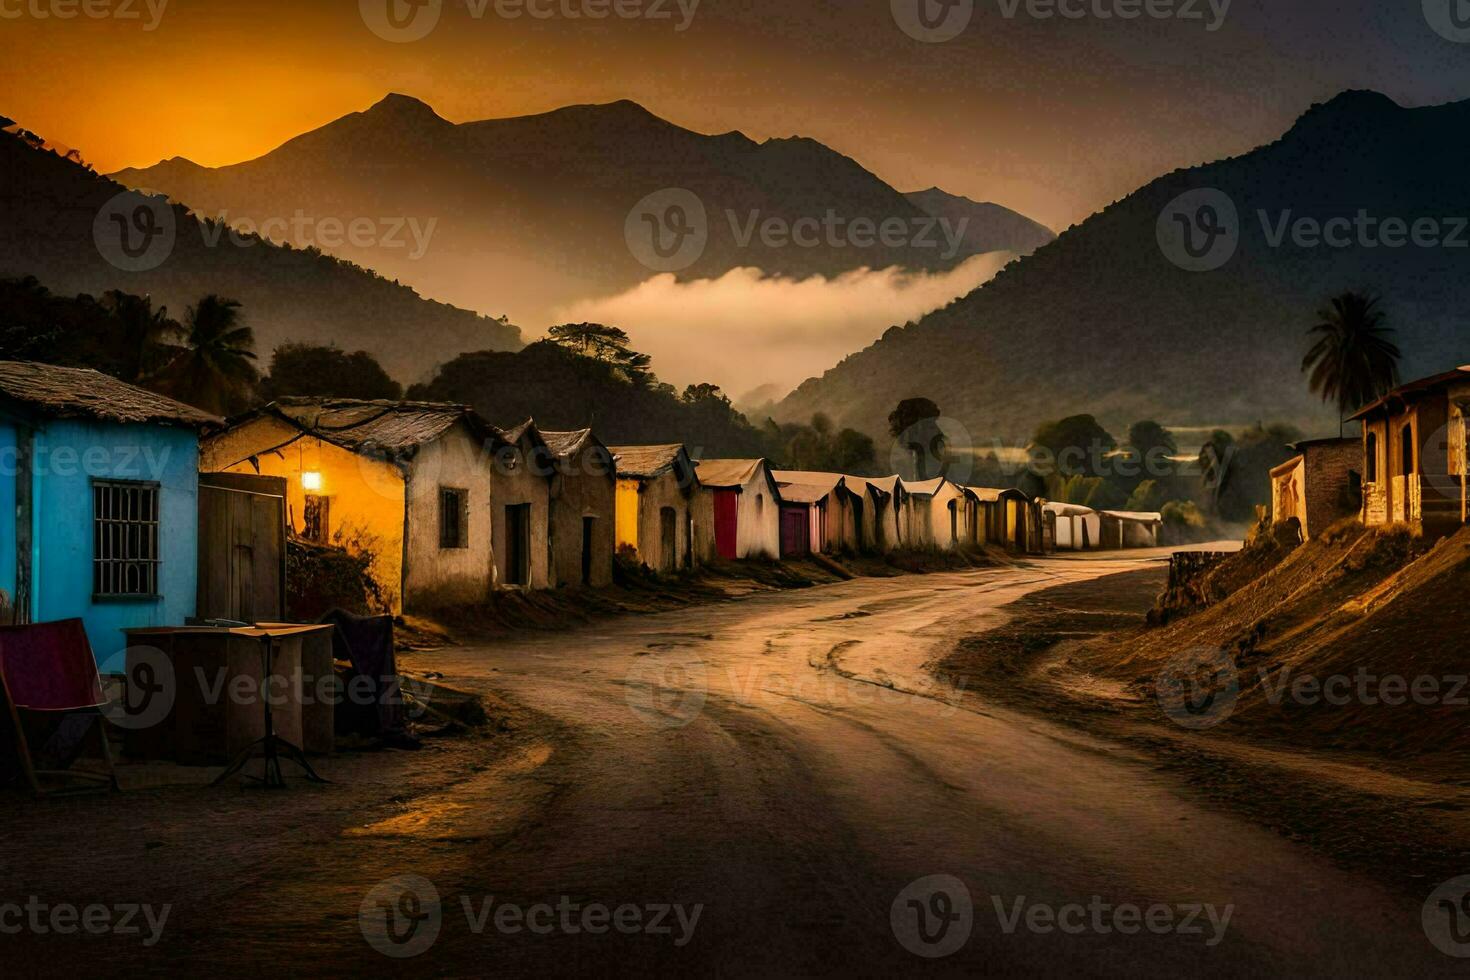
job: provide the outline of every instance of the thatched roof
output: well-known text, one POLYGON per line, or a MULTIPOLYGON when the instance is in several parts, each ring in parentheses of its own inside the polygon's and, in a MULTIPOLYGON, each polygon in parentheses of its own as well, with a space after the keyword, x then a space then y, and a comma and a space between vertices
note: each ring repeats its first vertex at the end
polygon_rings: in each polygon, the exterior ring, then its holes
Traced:
POLYGON ((82 418, 122 424, 149 423, 204 429, 221 425, 223 420, 186 404, 135 386, 94 370, 18 361, 0 361, 0 397, 25 405, 50 418, 82 418))
POLYGON ((283 398, 261 410, 285 420, 310 434, 355 451, 372 451, 395 455, 409 455, 422 446, 438 439, 456 424, 464 422, 478 438, 493 438, 496 433, 468 407, 444 403, 314 398, 283 398))
POLYGON ((828 492, 836 489, 844 480, 844 475, 835 473, 808 471, 776 470, 772 475, 784 490, 787 485, 803 485, 817 487, 825 487, 828 492))
POLYGON ((816 504, 832 495, 835 487, 821 484, 784 483, 778 488, 782 501, 795 504, 816 504))
POLYGON ((577 454, 590 442, 595 442, 591 428, 568 432, 557 432, 541 431, 540 434, 547 448, 556 459, 564 459, 577 454))
POLYGON ((683 444, 667 444, 669 445, 611 447, 618 476, 639 479, 651 479, 670 471, 679 465, 681 458, 688 459, 683 444))

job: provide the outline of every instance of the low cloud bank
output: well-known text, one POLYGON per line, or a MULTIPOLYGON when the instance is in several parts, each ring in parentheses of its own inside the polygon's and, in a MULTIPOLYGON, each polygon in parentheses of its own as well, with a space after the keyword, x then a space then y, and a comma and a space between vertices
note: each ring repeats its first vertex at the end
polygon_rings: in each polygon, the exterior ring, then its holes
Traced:
POLYGON ((966 294, 987 281, 1013 257, 1008 252, 973 256, 951 271, 933 274, 861 269, 829 279, 818 275, 800 280, 767 276, 755 268, 736 268, 718 278, 679 283, 673 275, 658 275, 617 296, 577 302, 558 311, 557 322, 603 322, 627 329, 636 348, 652 355, 659 377, 678 386, 696 382, 713 382, 735 398, 761 385, 775 385, 785 392, 875 341, 888 327, 915 319, 966 294))

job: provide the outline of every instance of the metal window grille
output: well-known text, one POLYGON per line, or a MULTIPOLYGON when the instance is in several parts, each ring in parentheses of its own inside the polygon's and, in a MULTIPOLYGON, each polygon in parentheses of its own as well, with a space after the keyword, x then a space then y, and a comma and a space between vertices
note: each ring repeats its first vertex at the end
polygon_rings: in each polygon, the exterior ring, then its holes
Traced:
POLYGON ((461 489, 441 488, 440 495, 440 549, 459 549, 468 547, 468 491, 461 489))
POLYGON ((93 594, 100 597, 154 596, 159 594, 159 485, 155 483, 96 481, 93 485, 94 513, 93 594))

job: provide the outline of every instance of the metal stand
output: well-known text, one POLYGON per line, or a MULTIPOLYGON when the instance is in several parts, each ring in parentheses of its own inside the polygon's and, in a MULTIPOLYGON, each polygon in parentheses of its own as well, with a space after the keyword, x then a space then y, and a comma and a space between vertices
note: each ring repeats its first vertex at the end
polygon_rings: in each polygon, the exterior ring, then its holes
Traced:
POLYGON ((274 728, 269 685, 273 667, 274 639, 264 635, 263 640, 261 696, 264 706, 264 719, 265 735, 240 751, 231 763, 212 784, 216 786, 242 770, 258 750, 263 763, 263 775, 258 777, 244 772, 245 777, 261 782, 266 788, 284 788, 286 784, 280 763, 282 754, 302 768, 308 781, 327 784, 326 779, 318 775, 308 761, 302 749, 277 735, 274 728))

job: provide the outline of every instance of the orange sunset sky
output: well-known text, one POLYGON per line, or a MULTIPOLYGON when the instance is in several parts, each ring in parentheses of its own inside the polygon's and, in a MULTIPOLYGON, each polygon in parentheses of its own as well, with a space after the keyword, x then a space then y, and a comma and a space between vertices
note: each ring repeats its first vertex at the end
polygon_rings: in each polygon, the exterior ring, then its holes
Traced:
POLYGON ((138 19, 36 16, 58 0, 0 0, 0 111, 57 143, 76 148, 102 172, 181 155, 210 166, 252 158, 295 135, 399 91, 423 99, 452 121, 544 111, 561 105, 631 98, 675 123, 704 132, 742 131, 755 138, 806 134, 849 154, 903 191, 936 185, 971 197, 999 201, 1060 230, 1166 170, 1236 153, 1278 136, 1305 107, 1348 87, 1374 87, 1407 104, 1443 101, 1470 93, 1470 57, 1425 29, 1421 16, 1370 0, 1257 4, 1237 0, 1220 30, 1182 21, 1101 22, 1005 18, 999 2, 979 3, 970 30, 948 44, 920 44, 896 29, 887 0, 703 0, 683 32, 672 21, 475 18, 463 0, 448 2, 437 31, 418 43, 390 44, 367 30, 356 0, 222 2, 159 0, 125 0, 138 19), (1330 35, 1332 58, 1314 56, 1330 35))

